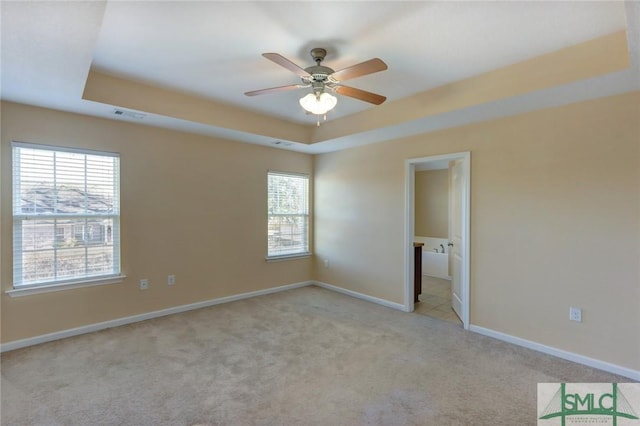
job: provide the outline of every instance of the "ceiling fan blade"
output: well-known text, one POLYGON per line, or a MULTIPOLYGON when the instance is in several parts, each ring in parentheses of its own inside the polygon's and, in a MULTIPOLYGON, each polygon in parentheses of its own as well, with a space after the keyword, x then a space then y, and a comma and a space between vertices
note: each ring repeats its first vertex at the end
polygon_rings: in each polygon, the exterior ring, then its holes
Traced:
POLYGON ((298 75, 300 77, 309 77, 310 75, 308 72, 294 63, 277 53, 263 53, 262 56, 291 71, 298 75))
POLYGON ((340 70, 334 72, 331 76, 338 81, 343 81, 354 78, 374 73, 385 70, 389 67, 379 58, 375 58, 340 70))
POLYGON ((335 91, 340 94, 346 96, 354 98, 377 105, 381 104, 386 100, 385 96, 380 95, 359 89, 347 86, 339 86, 335 87, 335 91))
POLYGON ((246 92, 245 93, 246 96, 253 96, 278 92, 286 91, 301 88, 308 87, 301 84, 282 86, 270 88, 258 90, 246 92))

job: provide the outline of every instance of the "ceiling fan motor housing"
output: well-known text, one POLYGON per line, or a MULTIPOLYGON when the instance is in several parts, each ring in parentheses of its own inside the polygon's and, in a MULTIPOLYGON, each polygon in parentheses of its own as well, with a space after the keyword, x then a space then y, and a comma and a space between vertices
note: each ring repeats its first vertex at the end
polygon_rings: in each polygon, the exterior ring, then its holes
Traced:
POLYGON ((311 77, 310 81, 311 80, 319 81, 323 81, 327 80, 327 77, 335 71, 328 67, 317 65, 315 66, 312 66, 305 69, 305 71, 309 73, 311 77))
MULTIPOLYGON (((303 78, 303 82, 307 84, 316 82, 319 83, 325 83, 329 81, 329 76, 334 73, 334 70, 328 67, 319 64, 325 59, 327 53, 325 49, 321 48, 315 48, 310 51, 310 53, 313 59, 316 63, 316 65, 305 68, 305 71, 310 74, 310 77, 303 78)), ((316 89, 315 85, 313 89, 316 89)))

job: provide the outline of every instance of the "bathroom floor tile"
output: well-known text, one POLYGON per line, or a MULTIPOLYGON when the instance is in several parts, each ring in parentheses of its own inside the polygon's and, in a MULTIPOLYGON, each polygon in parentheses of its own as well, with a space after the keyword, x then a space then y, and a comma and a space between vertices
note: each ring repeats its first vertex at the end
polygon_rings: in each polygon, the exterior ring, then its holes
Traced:
POLYGON ((435 308, 438 306, 442 305, 447 303, 447 298, 441 296, 433 295, 428 295, 426 296, 422 295, 420 299, 421 301, 421 305, 430 309, 435 308))
POLYGON ((457 324, 462 324, 460 320, 451 307, 452 294, 451 296, 451 281, 449 280, 435 277, 423 276, 422 285, 422 293, 419 297, 420 302, 415 304, 415 313, 428 316, 457 324))

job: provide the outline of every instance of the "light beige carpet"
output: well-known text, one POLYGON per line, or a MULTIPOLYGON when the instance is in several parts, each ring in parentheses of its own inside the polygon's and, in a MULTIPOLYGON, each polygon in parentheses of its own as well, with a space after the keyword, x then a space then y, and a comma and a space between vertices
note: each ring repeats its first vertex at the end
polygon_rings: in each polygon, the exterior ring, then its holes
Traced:
POLYGON ((1 425, 438 425, 536 425, 536 383, 541 382, 595 382, 630 381, 626 379, 464 331, 458 326, 416 314, 404 313, 315 287, 307 287, 134 324, 2 354, 1 425))

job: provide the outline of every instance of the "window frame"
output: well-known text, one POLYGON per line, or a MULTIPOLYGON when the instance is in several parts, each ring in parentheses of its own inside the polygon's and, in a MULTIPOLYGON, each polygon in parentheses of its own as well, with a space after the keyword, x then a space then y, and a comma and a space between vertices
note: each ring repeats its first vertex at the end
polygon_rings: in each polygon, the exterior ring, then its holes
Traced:
POLYGON ((266 255, 265 259, 269 262, 308 257, 312 255, 311 248, 311 230, 312 226, 311 203, 311 176, 307 173, 303 173, 289 172, 277 170, 267 170, 267 177, 267 241, 266 255), (285 177, 300 178, 305 179, 306 191, 306 203, 304 207, 304 212, 296 213, 271 213, 269 202, 270 189, 269 178, 272 174, 285 177), (270 240, 269 230, 270 222, 273 217, 301 217, 306 225, 303 233, 304 247, 299 251, 294 251, 277 254, 270 254, 270 240))
MULTIPOLYGON (((15 296, 62 290, 72 288, 121 282, 125 277, 122 273, 121 266, 120 214, 120 157, 119 153, 59 146, 12 141, 11 147, 12 151, 12 224, 13 268, 12 290, 5 291, 11 296, 15 296), (117 159, 113 166, 113 188, 112 211, 98 213, 85 211, 80 213, 23 212, 16 203, 20 203, 22 181, 20 177, 22 165, 15 162, 21 154, 20 149, 42 150, 52 153, 68 153, 89 156, 108 157, 117 159), (108 272, 92 274, 88 268, 87 258, 90 252, 85 241, 84 259, 85 265, 84 273, 71 276, 58 276, 57 272, 59 267, 57 260, 53 260, 54 278, 24 282, 24 275, 16 276, 24 273, 23 254, 25 253, 23 243, 24 221, 40 221, 53 221, 52 229, 53 235, 52 250, 54 259, 57 259, 57 251, 61 249, 58 221, 83 221, 84 230, 89 223, 101 220, 110 221, 109 227, 112 238, 107 243, 112 243, 112 266, 108 272)), ((85 197, 87 181, 87 157, 85 157, 85 164, 77 170, 84 172, 85 197)), ((71 222, 69 232, 72 236, 78 225, 71 222)), ((54 160, 51 166, 55 176, 59 171, 54 160)), ((58 190, 54 180, 52 190, 58 190)))

